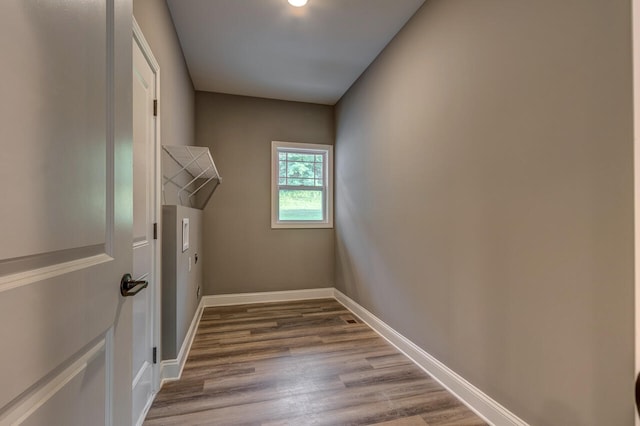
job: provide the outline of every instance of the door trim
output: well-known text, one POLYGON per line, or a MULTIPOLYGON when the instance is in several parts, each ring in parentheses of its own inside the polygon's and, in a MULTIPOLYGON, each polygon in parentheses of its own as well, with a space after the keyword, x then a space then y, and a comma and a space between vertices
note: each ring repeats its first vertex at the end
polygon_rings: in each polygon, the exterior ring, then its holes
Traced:
MULTIPOLYGON (((161 348, 161 319, 160 315, 161 297, 160 285, 161 281, 161 233, 157 233, 157 239, 149 241, 153 246, 153 262, 154 284, 151 289, 153 293, 152 324, 152 334, 153 346, 161 348)), ((161 158, 160 154, 161 138, 160 113, 154 116, 154 146, 152 163, 154 168, 153 189, 153 222, 158 224, 157 228, 161 230, 161 158)), ((133 40, 136 42, 152 70, 155 76, 154 91, 159 105, 160 102, 160 67, 151 50, 150 46, 144 36, 134 16, 133 21, 133 40)), ((153 394, 157 393, 161 387, 160 368, 160 361, 152 365, 153 380, 152 384, 153 394)), ((146 412, 151 407, 145 407, 146 412)))

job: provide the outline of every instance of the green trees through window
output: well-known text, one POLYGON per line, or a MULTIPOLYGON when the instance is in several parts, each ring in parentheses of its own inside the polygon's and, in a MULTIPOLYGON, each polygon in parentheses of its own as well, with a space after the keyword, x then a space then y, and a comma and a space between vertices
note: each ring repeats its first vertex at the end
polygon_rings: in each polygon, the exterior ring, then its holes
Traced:
POLYGON ((323 221, 323 202, 322 191, 295 190, 279 189, 279 221, 323 221))
POLYGON ((292 186, 323 186, 323 175, 324 155, 305 154, 293 152, 279 152, 279 185, 292 186))
POLYGON ((305 153, 292 151, 278 151, 279 171, 278 183, 280 187, 279 192, 279 209, 278 220, 283 221, 322 221, 324 216, 323 211, 323 191, 317 189, 324 186, 323 172, 324 160, 324 154, 305 153), (304 189, 283 188, 281 187, 303 187, 304 189))

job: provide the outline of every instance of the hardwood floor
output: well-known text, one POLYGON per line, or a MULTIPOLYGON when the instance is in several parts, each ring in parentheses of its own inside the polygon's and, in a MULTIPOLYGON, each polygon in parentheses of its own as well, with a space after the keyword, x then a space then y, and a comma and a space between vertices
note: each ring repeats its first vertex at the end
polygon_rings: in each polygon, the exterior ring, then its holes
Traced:
POLYGON ((335 300, 334 299, 218 307, 205 309, 181 379, 164 385, 149 412, 144 425, 326 425, 431 426, 460 425, 473 426, 486 424, 436 382, 335 300))

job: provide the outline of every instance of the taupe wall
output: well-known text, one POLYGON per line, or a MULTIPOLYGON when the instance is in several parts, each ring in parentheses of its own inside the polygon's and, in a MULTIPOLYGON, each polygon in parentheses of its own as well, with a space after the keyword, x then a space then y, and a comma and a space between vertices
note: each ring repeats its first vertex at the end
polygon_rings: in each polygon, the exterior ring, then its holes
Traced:
POLYGON ((629 0, 585 1, 429 0, 339 103, 336 110, 336 155, 337 287, 523 419, 535 425, 629 425, 633 423, 633 158, 630 5, 629 0))
POLYGON ((332 107, 319 105, 201 92, 196 92, 196 140, 198 145, 209 146, 223 180, 204 211, 204 249, 206 253, 204 268, 205 294, 218 294, 299 289, 334 286, 334 229, 287 229, 271 230, 270 225, 270 194, 271 140, 311 143, 334 144, 334 120, 332 107))
POLYGON ((198 294, 198 290, 202 285, 202 266, 204 262, 202 248, 202 210, 173 205, 167 205, 162 208, 163 233, 162 246, 163 257, 162 270, 162 359, 176 359, 184 342, 189 328, 196 312, 202 293, 198 294), (182 218, 189 218, 189 247, 186 251, 182 251, 182 218))
POLYGON ((194 88, 184 58, 168 7, 164 0, 134 0, 133 5, 134 16, 152 50, 153 54, 160 66, 160 98, 161 136, 163 144, 174 145, 194 145, 194 88))

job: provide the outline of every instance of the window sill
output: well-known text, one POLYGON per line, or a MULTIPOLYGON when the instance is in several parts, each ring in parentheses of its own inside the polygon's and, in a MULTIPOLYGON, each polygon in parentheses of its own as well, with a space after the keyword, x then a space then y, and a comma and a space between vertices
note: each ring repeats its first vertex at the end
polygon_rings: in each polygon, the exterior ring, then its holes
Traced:
POLYGON ((271 229, 333 229, 333 223, 313 223, 291 222, 285 223, 271 223, 271 229))

